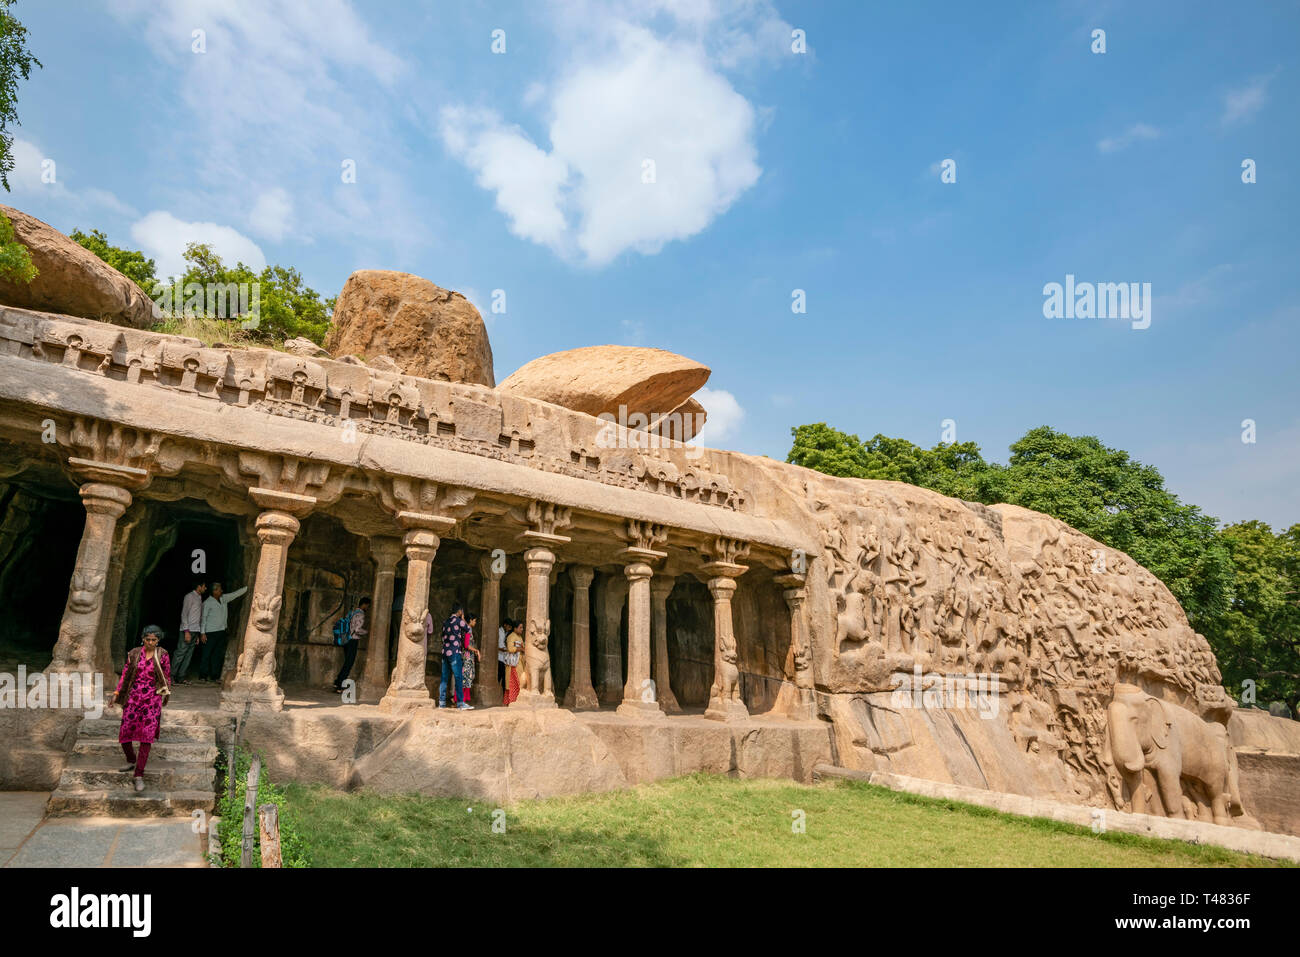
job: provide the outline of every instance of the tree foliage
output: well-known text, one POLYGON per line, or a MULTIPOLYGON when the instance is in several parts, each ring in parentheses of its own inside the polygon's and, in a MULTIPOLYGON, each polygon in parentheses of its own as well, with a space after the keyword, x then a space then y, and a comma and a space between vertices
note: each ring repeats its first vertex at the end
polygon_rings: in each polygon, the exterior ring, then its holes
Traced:
POLYGON ((1169 492, 1159 471, 1090 436, 1072 436, 1044 426, 1033 429, 1011 445, 1007 465, 987 462, 975 443, 943 444, 927 450, 907 441, 877 434, 868 442, 820 423, 792 428, 793 442, 787 461, 833 475, 902 481, 970 501, 1015 504, 1054 516, 1102 543, 1126 553, 1158 576, 1183 606, 1194 629, 1205 634, 1218 657, 1228 690, 1240 695, 1243 679, 1255 680, 1260 701, 1285 699, 1294 712, 1300 691, 1300 525, 1278 535, 1255 521, 1218 530, 1216 520, 1169 492))
POLYGON ((12 152, 13 135, 9 127, 20 125, 16 107, 18 82, 29 78, 32 66, 42 67, 42 63, 27 49, 26 28, 9 12, 16 0, 0 0, 0 182, 6 191, 10 190, 8 174, 15 167, 12 152))
POLYGON ((118 271, 138 284, 147 292, 151 293, 156 279, 155 263, 153 259, 146 258, 143 252, 114 246, 109 243, 106 234, 93 228, 88 235, 75 228, 70 235, 72 239, 118 271))
POLYGON ((186 269, 181 276, 159 280, 154 262, 139 251, 113 246, 103 232, 92 229, 89 234, 74 229, 72 238, 95 255, 142 286, 160 308, 164 317, 162 324, 167 330, 175 330, 175 319, 201 317, 241 321, 240 337, 277 346, 283 339, 301 336, 321 344, 329 326, 335 298, 323 299, 315 290, 306 286, 300 273, 291 267, 270 265, 257 272, 241 262, 229 268, 209 244, 189 243, 184 254, 186 269))
POLYGON ((17 240, 12 223, 6 216, 0 213, 0 280, 25 284, 29 283, 38 275, 38 271, 32 261, 28 249, 17 240))
POLYGON ((194 291, 198 288, 238 286, 248 289, 248 302, 241 301, 234 313, 223 318, 247 318, 245 327, 250 339, 278 343, 288 338, 301 336, 320 344, 327 333, 335 299, 324 299, 313 289, 306 286, 300 273, 292 267, 270 265, 256 272, 241 262, 229 268, 208 244, 189 243, 183 256, 188 264, 184 275, 172 283, 172 312, 194 313, 194 291))
POLYGON ((1262 704, 1275 700, 1285 701, 1294 715, 1300 707, 1300 523, 1275 535, 1266 523, 1249 521, 1226 527, 1220 533, 1230 555, 1234 573, 1233 597, 1223 619, 1215 650, 1227 686, 1240 689, 1247 680, 1256 682, 1255 696, 1262 704))

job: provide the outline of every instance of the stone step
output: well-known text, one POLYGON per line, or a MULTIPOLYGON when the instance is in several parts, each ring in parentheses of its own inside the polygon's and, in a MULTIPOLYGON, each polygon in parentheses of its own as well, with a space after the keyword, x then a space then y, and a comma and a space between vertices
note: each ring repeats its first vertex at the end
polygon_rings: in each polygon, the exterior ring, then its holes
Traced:
MULTIPOLYGON (((158 740, 164 743, 179 743, 183 742, 216 745, 215 728, 208 725, 196 723, 174 723, 165 717, 159 731, 158 740)), ((96 719, 84 718, 79 727, 79 739, 102 738, 110 738, 116 742, 120 729, 120 717, 104 717, 96 719)))
POLYGON ((215 798, 212 790, 150 791, 136 792, 132 789, 128 791, 109 790, 71 791, 56 790, 51 796, 47 805, 47 813, 51 816, 75 816, 146 817, 187 816, 197 809, 211 814, 215 807, 215 798))
MULTIPOLYGON (((69 758, 60 779, 58 791, 91 791, 108 790, 133 791, 132 772, 120 770, 125 764, 124 757, 119 756, 119 760, 107 760, 97 755, 75 755, 69 758)), ((143 774, 147 791, 186 791, 206 789, 211 792, 215 786, 216 770, 210 765, 155 760, 152 753, 143 774)))
MULTIPOLYGON (((154 743, 150 753, 150 764, 156 759, 179 763, 194 763, 211 766, 219 753, 216 745, 194 742, 173 742, 161 741, 154 743)), ((111 758, 115 763, 119 759, 126 761, 115 735, 111 737, 79 737, 71 754, 111 758)))

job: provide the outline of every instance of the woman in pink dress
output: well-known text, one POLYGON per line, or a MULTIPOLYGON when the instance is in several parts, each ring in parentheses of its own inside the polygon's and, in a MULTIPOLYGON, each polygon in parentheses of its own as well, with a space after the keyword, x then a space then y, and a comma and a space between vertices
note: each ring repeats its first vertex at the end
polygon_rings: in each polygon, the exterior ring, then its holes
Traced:
POLYGON ((143 774, 152 743, 157 739, 162 711, 170 696, 170 662, 166 651, 159 647, 163 629, 151 624, 144 629, 141 647, 131 649, 117 687, 109 703, 114 705, 122 694, 126 696, 122 711, 119 740, 129 765, 121 770, 134 772, 134 787, 137 792, 144 791, 143 774), (140 744, 138 758, 133 746, 133 741, 140 744))

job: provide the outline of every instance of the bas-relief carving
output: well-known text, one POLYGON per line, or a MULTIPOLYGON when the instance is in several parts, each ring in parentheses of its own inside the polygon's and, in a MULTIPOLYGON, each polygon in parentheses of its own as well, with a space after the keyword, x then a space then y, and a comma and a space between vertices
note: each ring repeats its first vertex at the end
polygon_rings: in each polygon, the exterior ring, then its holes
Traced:
MULTIPOLYGON (((1221 678, 1205 639, 1191 629, 1175 600, 1154 576, 1125 557, 1042 515, 1012 521, 1015 539, 1008 542, 1003 525, 952 500, 908 501, 904 497, 866 491, 855 501, 822 506, 816 511, 828 590, 834 602, 832 661, 837 683, 861 690, 886 690, 891 674, 910 671, 997 675, 1007 694, 1009 726, 1028 754, 1066 764, 1078 799, 1126 807, 1109 744, 1113 699, 1122 681, 1139 681, 1188 718, 1186 737, 1197 740, 1197 753, 1219 749, 1204 742, 1220 740, 1231 706, 1219 683, 1221 678)), ((1243 813, 1228 789, 1200 785, 1184 771, 1183 795, 1208 818, 1243 813)), ((1166 813, 1182 815, 1181 803, 1166 813)))

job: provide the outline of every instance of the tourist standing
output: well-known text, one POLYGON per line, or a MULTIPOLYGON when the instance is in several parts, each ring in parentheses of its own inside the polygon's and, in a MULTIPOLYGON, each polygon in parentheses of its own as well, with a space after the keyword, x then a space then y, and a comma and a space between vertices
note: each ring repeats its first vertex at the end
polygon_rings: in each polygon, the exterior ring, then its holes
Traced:
POLYGON ((222 675, 228 636, 228 604, 248 591, 248 585, 226 595, 222 582, 213 582, 210 594, 202 603, 201 632, 205 638, 200 658, 199 681, 218 681, 222 675))
POLYGON ((203 596, 206 591, 206 584, 200 580, 196 580, 192 589, 185 596, 183 600, 180 627, 180 638, 177 643, 175 669, 176 678, 175 684, 188 684, 186 677, 196 646, 204 642, 205 638, 202 629, 202 608, 203 596))
POLYGON ((142 645, 130 650, 117 687, 110 699, 109 705, 116 704, 119 697, 125 695, 119 734, 119 742, 128 763, 122 771, 133 771, 134 787, 137 792, 144 791, 143 774, 152 745, 158 735, 162 709, 169 699, 171 668, 168 654, 158 645, 164 633, 157 625, 149 625, 143 630, 142 645), (133 741, 140 744, 138 756, 133 747, 133 741))
POLYGON ((507 636, 506 669, 506 680, 504 694, 505 702, 507 706, 519 697, 521 683, 519 675, 524 637, 524 625, 523 621, 513 622, 513 629, 507 636))
POLYGON ((368 597, 363 597, 356 608, 348 616, 348 637, 344 644, 344 662, 334 682, 334 691, 340 693, 345 690, 344 683, 348 678, 356 659, 360 638, 368 634, 367 625, 367 616, 372 600, 368 597))
POLYGON ((513 621, 507 617, 503 619, 502 623, 499 629, 498 642, 497 665, 498 685, 504 689, 506 685, 507 641, 507 637, 513 630, 513 621))
POLYGON ((477 626, 477 616, 471 614, 468 619, 468 626, 465 636, 465 650, 471 653, 464 656, 463 661, 463 694, 462 701, 468 704, 471 699, 471 688, 476 676, 481 660, 481 652, 475 643, 474 636, 474 630, 477 626))
POLYGON ((452 613, 444 623, 442 631, 443 648, 438 708, 445 708, 447 704, 447 694, 449 679, 454 679, 453 692, 453 701, 459 710, 471 710, 473 706, 462 700, 463 682, 463 665, 465 636, 469 629, 465 616, 463 603, 457 602, 452 613))

